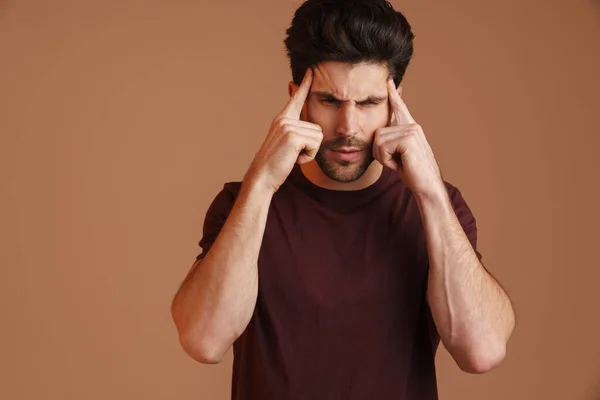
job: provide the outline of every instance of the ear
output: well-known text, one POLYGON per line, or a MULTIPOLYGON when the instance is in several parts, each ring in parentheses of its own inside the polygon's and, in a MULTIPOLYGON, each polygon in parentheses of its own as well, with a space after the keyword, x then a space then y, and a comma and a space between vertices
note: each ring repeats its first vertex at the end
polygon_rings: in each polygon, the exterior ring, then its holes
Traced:
MULTIPOLYGON (((296 92, 299 88, 298 84, 297 86, 292 80, 288 84, 288 93, 290 97, 291 98, 296 92)), ((303 106, 300 117, 301 120, 306 120, 306 102, 303 106)))
POLYGON ((290 81, 288 85, 288 93, 291 98, 298 89, 298 85, 297 85, 292 81, 290 81))
MULTIPOLYGON (((396 90, 399 96, 402 97, 402 94, 403 90, 401 85, 400 82, 396 88, 396 90)), ((388 77, 389 78, 393 78, 390 74, 388 77)), ((396 85, 394 79, 394 86, 396 85)))

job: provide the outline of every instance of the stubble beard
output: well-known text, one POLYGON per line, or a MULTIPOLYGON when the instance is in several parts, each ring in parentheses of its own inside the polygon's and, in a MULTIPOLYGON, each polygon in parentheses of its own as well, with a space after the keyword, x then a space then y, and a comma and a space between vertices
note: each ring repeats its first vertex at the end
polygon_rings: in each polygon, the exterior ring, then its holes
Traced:
POLYGON ((361 158, 355 161, 339 160, 326 157, 326 152, 329 147, 321 147, 318 151, 315 157, 315 160, 324 174, 329 178, 335 181, 345 183, 356 181, 363 175, 371 164, 375 159, 372 154, 371 146, 362 147, 361 158))

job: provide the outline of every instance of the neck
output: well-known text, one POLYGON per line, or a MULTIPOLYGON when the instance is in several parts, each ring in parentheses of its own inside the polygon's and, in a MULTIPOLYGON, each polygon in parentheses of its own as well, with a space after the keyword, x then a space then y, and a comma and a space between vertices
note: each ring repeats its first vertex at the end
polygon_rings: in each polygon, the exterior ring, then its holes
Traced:
POLYGON ((383 170, 383 166, 378 161, 374 160, 361 177, 355 181, 351 182, 339 182, 331 179, 324 174, 315 160, 301 165, 301 169, 304 176, 312 183, 318 186, 326 189, 342 191, 353 191, 363 189, 375 183, 379 178, 383 170))

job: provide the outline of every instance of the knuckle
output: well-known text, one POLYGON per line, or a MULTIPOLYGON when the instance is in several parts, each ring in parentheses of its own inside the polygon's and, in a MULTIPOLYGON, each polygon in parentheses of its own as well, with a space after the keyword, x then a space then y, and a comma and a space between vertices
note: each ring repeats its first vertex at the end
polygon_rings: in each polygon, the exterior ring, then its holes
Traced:
POLYGON ((271 129, 280 128, 282 125, 282 121, 284 118, 280 116, 278 116, 272 121, 271 125, 271 129))
POLYGON ((291 145, 297 142, 297 136, 292 133, 294 132, 286 132, 288 133, 284 135, 284 143, 287 145, 291 145))
POLYGON ((288 122, 284 119, 280 119, 277 125, 279 129, 284 130, 288 124, 288 122))
POLYGON ((279 128, 282 128, 287 122, 287 118, 283 117, 278 117, 274 122, 275 126, 279 128))

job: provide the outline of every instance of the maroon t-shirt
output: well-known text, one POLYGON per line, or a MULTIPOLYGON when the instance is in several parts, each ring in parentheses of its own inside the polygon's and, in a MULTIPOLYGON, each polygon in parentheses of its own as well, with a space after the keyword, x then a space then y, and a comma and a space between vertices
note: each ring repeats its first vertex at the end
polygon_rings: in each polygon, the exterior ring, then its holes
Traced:
MULTIPOLYGON (((426 298, 426 289, 429 263, 424 229, 417 203, 411 192, 392 169, 385 168, 376 183, 359 191, 336 191, 322 188, 310 183, 297 164, 272 199, 258 261, 259 287, 256 307, 247 328, 234 344, 232 400, 343 399, 378 399, 433 400, 438 398, 434 358, 439 339, 426 298)), ((207 210, 199 259, 207 253, 223 225, 240 190, 241 182, 228 182, 207 210)), ((458 189, 446 182, 455 211, 475 250, 476 248, 476 221, 458 189)))

